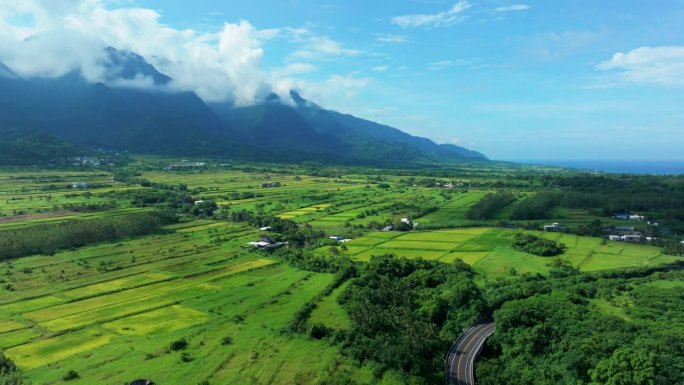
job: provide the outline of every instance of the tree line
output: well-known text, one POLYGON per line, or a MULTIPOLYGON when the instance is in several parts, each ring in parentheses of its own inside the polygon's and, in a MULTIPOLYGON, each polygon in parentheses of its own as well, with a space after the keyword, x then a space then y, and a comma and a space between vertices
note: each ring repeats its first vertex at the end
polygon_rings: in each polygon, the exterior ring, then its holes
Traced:
POLYGON ((90 244, 158 232, 163 225, 173 222, 175 218, 157 213, 151 212, 91 219, 77 219, 56 223, 42 224, 1 231, 0 236, 0 260, 15 258, 36 254, 43 254, 50 255, 61 249, 84 246, 90 244))

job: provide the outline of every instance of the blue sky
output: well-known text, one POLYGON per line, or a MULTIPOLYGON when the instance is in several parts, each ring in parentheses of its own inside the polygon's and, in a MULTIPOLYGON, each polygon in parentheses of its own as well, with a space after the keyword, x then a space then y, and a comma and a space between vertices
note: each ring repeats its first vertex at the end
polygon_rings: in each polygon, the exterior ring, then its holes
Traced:
MULTIPOLYGON (((226 45, 225 56, 234 49, 246 54, 226 60, 230 81, 226 87, 247 88, 230 96, 247 102, 263 81, 300 89, 304 96, 326 107, 392 125, 410 133, 479 150, 491 158, 503 160, 566 159, 684 159, 684 13, 684 0, 633 1, 598 1, 592 0, 542 1, 473 0, 345 1, 282 0, 216 1, 142 0, 101 2, 86 0, 110 11, 127 10, 123 17, 136 18, 135 10, 153 10, 156 28, 167 28, 179 33, 191 30, 195 39, 208 44, 226 45), (214 35, 223 30, 220 40, 214 35)), ((5 24, 26 25, 26 11, 5 12, 5 24)), ((207 84, 195 88, 201 96, 221 93, 207 84)), ((156 51, 140 52, 152 61, 170 49, 161 47, 156 51)), ((143 46, 128 41, 131 50, 145 51, 156 43, 152 40, 143 46)), ((100 14, 93 12, 78 16, 86 20, 100 14)), ((178 82, 190 85, 198 79, 190 77, 178 82)), ((189 71, 175 71, 171 76, 180 77, 189 71)), ((123 39, 123 33, 111 34, 112 38, 123 39)))

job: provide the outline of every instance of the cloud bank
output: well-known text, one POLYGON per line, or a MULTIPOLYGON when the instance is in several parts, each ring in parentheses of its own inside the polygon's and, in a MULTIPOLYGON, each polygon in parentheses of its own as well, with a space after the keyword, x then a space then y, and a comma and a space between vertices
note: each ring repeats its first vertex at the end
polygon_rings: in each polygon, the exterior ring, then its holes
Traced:
POLYGON ((167 87, 173 90, 193 91, 207 101, 232 101, 237 105, 253 104, 271 90, 270 75, 262 69, 263 50, 262 42, 279 34, 278 30, 258 30, 248 22, 225 23, 219 31, 206 33, 172 28, 160 22, 160 14, 153 10, 134 7, 108 9, 100 0, 53 1, 27 0, 10 0, 0 3, 0 60, 20 76, 54 78, 76 71, 90 82, 106 82, 114 85, 151 87, 153 83, 148 78, 125 79, 108 79, 107 72, 108 57, 105 48, 109 46, 138 53, 157 69, 174 79, 167 87))

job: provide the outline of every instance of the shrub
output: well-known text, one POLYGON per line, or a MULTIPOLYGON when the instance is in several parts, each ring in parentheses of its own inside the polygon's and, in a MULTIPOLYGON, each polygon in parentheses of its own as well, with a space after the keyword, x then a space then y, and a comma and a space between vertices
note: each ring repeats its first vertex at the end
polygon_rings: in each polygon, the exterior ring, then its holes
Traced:
POLYGON ((180 339, 171 343, 170 348, 173 351, 178 351, 187 348, 188 344, 187 340, 184 338, 180 339))
POLYGON ((73 370, 70 370, 62 377, 64 381, 68 381, 80 378, 80 376, 77 372, 73 370))

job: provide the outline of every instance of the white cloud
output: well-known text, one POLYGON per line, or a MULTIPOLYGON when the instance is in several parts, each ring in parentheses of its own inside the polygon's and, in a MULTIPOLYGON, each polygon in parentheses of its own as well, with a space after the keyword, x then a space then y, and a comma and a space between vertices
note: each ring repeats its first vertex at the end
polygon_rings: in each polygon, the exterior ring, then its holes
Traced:
POLYGON ((434 28, 452 25, 464 19, 466 17, 462 14, 471 7, 471 4, 466 1, 460 1, 452 6, 449 10, 433 14, 412 14, 394 17, 390 20, 395 24, 403 28, 417 28, 421 27, 428 28, 434 28))
POLYGON ((362 88, 366 86, 370 83, 371 79, 369 78, 358 78, 351 75, 332 75, 328 78, 327 82, 329 85, 337 89, 350 90, 362 88))
POLYGON ((303 74, 308 73, 314 72, 318 70, 318 67, 312 64, 303 62, 295 62, 287 64, 284 68, 276 69, 275 72, 285 75, 303 74))
POLYGON ((454 63, 450 60, 440 60, 442 61, 437 61, 429 63, 428 65, 428 69, 431 70, 440 70, 450 66, 454 63))
POLYGON ((443 60, 432 62, 428 64, 428 70, 440 70, 444 69, 448 67, 457 66, 461 66, 473 64, 477 62, 476 60, 454 59, 456 60, 443 60))
POLYGON ((389 66, 385 65, 382 65, 378 66, 371 68, 372 71, 379 72, 384 72, 388 70, 389 68, 389 66))
POLYGON ((513 4, 515 5, 504 6, 498 7, 494 9, 494 12, 501 13, 510 12, 523 11, 528 10, 531 8, 529 5, 523 4, 513 4))
MULTIPOLYGON (((175 79, 170 85, 171 89, 193 91, 207 101, 231 100, 240 105, 252 104, 269 91, 269 75, 261 67, 263 55, 262 41, 277 37, 281 30, 258 30, 245 20, 235 24, 227 23, 218 31, 202 33, 187 29, 181 30, 161 24, 157 11, 130 6, 108 9, 100 0, 55 1, 47 0, 18 0, 0 2, 0 59, 19 75, 26 77, 57 77, 76 70, 88 81, 104 81, 106 59, 104 48, 108 46, 138 53, 159 70, 175 79), (18 15, 29 15, 32 23, 17 24, 11 21, 18 15)), ((114 85, 133 85, 142 87, 149 84, 148 80, 138 78, 125 81, 110 81, 114 85)), ((283 30, 293 36, 304 32, 296 30, 283 30)))
POLYGON ((310 37, 303 40, 306 42, 303 47, 291 54, 292 58, 315 60, 323 60, 345 56, 358 56, 361 52, 357 50, 345 48, 342 43, 331 39, 327 37, 310 37))
POLYGON ((630 51, 626 53, 617 53, 609 60, 597 65, 600 70, 613 70, 618 71, 615 78, 618 82, 643 85, 676 86, 684 86, 684 46, 662 46, 660 47, 641 47, 630 51))
POLYGON ((384 43, 396 43, 396 44, 409 42, 410 40, 407 36, 401 35, 388 34, 384 34, 382 35, 378 35, 376 38, 377 41, 384 43))

